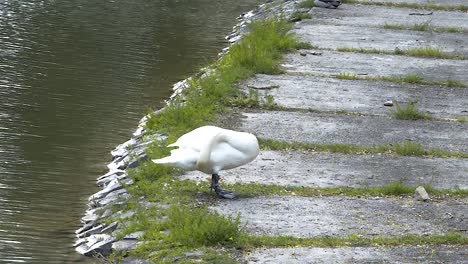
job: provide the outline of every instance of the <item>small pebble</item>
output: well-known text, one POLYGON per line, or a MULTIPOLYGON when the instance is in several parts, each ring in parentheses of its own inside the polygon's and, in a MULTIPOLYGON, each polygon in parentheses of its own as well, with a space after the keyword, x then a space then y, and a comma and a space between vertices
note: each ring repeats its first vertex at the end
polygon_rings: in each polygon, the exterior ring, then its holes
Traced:
POLYGON ((384 106, 393 106, 394 104, 392 100, 388 100, 384 102, 384 106))

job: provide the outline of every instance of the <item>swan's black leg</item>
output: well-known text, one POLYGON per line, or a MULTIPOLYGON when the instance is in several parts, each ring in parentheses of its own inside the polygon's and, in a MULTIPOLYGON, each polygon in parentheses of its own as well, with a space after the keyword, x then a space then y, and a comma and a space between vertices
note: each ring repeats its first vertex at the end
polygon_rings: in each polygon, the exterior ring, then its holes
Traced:
POLYGON ((236 195, 231 192, 226 190, 222 190, 219 186, 219 182, 220 176, 217 174, 212 174, 212 179, 210 189, 212 191, 214 190, 219 197, 227 199, 232 199, 236 198, 236 195))

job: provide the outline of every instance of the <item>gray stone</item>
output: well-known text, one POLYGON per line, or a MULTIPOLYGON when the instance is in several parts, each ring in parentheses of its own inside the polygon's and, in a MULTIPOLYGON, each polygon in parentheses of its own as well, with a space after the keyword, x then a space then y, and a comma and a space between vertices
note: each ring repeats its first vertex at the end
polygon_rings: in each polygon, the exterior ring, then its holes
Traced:
POLYGON ((96 234, 100 234, 105 225, 102 224, 100 224, 83 232, 77 234, 77 237, 80 238, 88 237, 88 236, 96 234))
POLYGON ((122 254, 128 253, 129 252, 133 250, 138 246, 139 242, 135 240, 119 240, 121 241, 117 241, 112 244, 112 251, 115 252, 122 254))
POLYGON ((419 201, 426 201, 430 200, 430 198, 427 192, 423 186, 418 186, 415 191, 415 199, 419 201))
POLYGON ((386 106, 390 107, 394 105, 393 101, 392 100, 389 100, 385 101, 383 105, 386 106))
POLYGON ((104 227, 101 231, 101 233, 106 233, 114 231, 118 226, 119 223, 118 222, 114 222, 104 227))
POLYGON ((87 242, 80 245, 80 246, 76 247, 76 251, 81 254, 87 256, 97 256, 95 255, 107 256, 111 253, 112 249, 112 244, 114 240, 111 236, 104 234, 100 234, 96 235, 90 235, 92 236, 86 238, 87 242))

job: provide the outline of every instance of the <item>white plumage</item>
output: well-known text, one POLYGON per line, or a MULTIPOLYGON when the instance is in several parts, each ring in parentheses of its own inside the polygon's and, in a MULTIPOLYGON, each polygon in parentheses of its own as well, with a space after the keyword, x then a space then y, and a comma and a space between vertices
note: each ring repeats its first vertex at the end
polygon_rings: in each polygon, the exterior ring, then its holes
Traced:
POLYGON ((188 171, 197 170, 212 175, 214 182, 211 187, 220 195, 221 190, 217 184, 218 174, 220 171, 235 168, 241 166, 254 160, 259 155, 259 147, 257 139, 253 134, 225 129, 213 126, 203 126, 181 136, 175 143, 168 145, 170 147, 179 147, 176 149, 172 150, 170 156, 153 160, 156 163, 180 168, 188 171))

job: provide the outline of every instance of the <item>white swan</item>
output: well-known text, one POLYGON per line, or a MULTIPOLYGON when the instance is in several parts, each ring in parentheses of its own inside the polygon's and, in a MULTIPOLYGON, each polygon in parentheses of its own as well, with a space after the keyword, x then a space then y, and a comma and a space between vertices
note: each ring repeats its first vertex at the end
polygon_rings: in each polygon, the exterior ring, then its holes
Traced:
POLYGON ((235 168, 253 161, 259 155, 259 147, 257 139, 253 134, 225 129, 213 126, 204 126, 196 129, 181 136, 175 143, 168 145, 168 147, 179 147, 171 151, 171 155, 167 157, 151 160, 156 163, 180 168, 188 171, 197 170, 212 175, 211 191, 212 189, 221 197, 230 199, 235 198, 234 194, 219 187, 219 177, 218 173, 223 170, 235 168))

